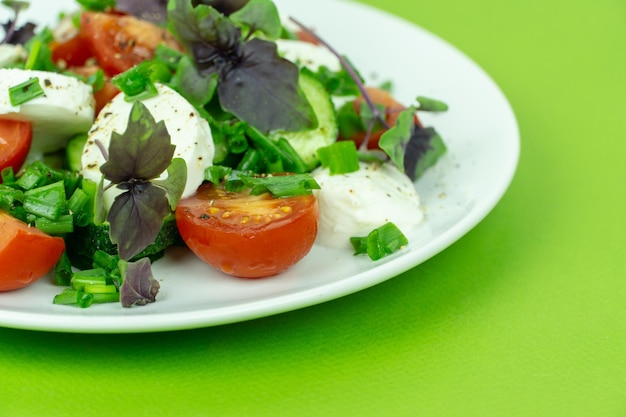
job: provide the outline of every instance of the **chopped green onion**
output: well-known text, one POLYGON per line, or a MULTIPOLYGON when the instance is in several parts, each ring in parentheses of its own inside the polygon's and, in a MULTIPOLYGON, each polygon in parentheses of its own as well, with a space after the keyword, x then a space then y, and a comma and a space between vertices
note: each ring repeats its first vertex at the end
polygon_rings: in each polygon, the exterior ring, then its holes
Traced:
POLYGON ((91 293, 89 294, 93 296, 93 303, 104 303, 119 302, 120 300, 120 293, 116 291, 115 293, 91 293))
POLYGON ((237 166, 237 170, 242 171, 262 172, 264 169, 264 161, 261 152, 253 148, 249 148, 237 166))
MULTIPOLYGON (((264 152, 263 155, 267 161, 273 164, 280 159, 284 165, 289 165, 294 163, 294 162, 287 153, 278 147, 276 143, 263 134, 257 129, 249 125, 245 133, 252 142, 257 150, 264 152)), ((272 171, 276 173, 281 171, 272 171)))
POLYGON ((448 106, 445 102, 438 100, 422 96, 417 97, 418 106, 417 109, 422 111, 439 112, 443 112, 448 110, 448 106))
POLYGON ((231 167, 219 165, 213 165, 209 167, 204 171, 204 179, 218 186, 224 178, 231 174, 233 170, 231 167))
POLYGON ((287 139, 280 137, 276 143, 279 149, 280 149, 291 158, 292 163, 285 163, 285 170, 289 172, 301 174, 309 171, 309 169, 304 161, 291 144, 287 139))
POLYGON ((163 44, 159 44, 155 50, 154 56, 155 60, 161 62, 167 66, 170 70, 175 71, 177 68, 179 62, 184 55, 184 54, 163 44))
POLYGON ((408 244, 408 240, 404 234, 400 231, 394 223, 390 222, 382 226, 373 230, 365 237, 351 237, 350 241, 355 251, 354 255, 367 254, 374 262, 395 252, 408 244))
POLYGON ((73 232, 74 228, 74 224, 73 217, 70 213, 66 215, 61 215, 57 218, 53 220, 47 218, 41 217, 37 217, 34 222, 36 227, 42 231, 50 235, 58 236, 73 232))
POLYGON ((320 189, 319 184, 308 174, 296 174, 292 175, 285 175, 262 177, 253 177, 244 175, 240 175, 241 179, 246 186, 251 188, 250 195, 259 195, 268 192, 277 198, 283 198, 295 196, 307 195, 311 194, 313 189, 320 189))
POLYGON ((336 175, 359 171, 359 158, 355 143, 352 141, 340 141, 317 150, 322 166, 329 169, 330 175, 336 175))
POLYGON ((93 268, 102 268, 110 272, 116 270, 119 260, 119 256, 110 254, 104 251, 99 249, 94 252, 93 257, 93 268))
POLYGON ((170 81, 172 75, 168 67, 163 63, 155 61, 143 61, 143 62, 112 78, 111 82, 125 94, 125 99, 128 101, 144 99, 155 96, 159 93, 154 84, 156 82, 170 81))
POLYGON ((71 285, 71 280, 73 273, 72 266, 68 256, 66 252, 63 252, 62 256, 55 266, 54 275, 55 281, 58 285, 67 286, 71 285))
POLYGON ((84 287, 84 292, 92 294, 107 294, 116 293, 118 290, 116 286, 111 284, 106 285, 94 284, 85 284, 84 287))
POLYGON ((247 151, 249 147, 248 141, 244 135, 238 135, 236 136, 231 136, 227 137, 228 148, 231 153, 237 154, 241 154, 247 151))
POLYGON ((90 223, 91 217, 91 197, 82 188, 77 188, 67 202, 67 208, 70 214, 72 214, 74 218, 74 223, 78 226, 86 226, 90 223))
POLYGON ((25 192, 23 206, 26 212, 51 220, 57 220, 66 207, 66 199, 64 183, 61 181, 33 189, 25 192))
POLYGON ((84 292, 69 288, 66 288, 60 293, 55 296, 53 300, 53 304, 66 305, 76 305, 81 308, 85 308, 90 306, 93 302, 94 298, 93 294, 84 293, 84 292))
POLYGON ((71 287, 76 290, 84 291, 85 286, 90 285, 107 285, 107 271, 103 268, 94 268, 92 269, 84 270, 75 272, 72 277, 71 282, 71 287))
POLYGON ((46 94, 39 83, 39 77, 35 77, 16 85, 9 88, 9 96, 10 102, 12 106, 18 106, 46 94))

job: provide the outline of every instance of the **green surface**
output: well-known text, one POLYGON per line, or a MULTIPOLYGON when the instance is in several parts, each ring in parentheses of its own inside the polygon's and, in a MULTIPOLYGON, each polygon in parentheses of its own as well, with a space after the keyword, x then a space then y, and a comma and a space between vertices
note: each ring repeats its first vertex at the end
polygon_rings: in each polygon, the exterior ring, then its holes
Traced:
POLYGON ((134 415, 139 416, 488 416, 626 416, 626 164, 622 161, 626 155, 626 3, 622 0, 505 2, 493 0, 449 1, 367 0, 371 4, 410 19, 456 45, 490 73, 509 98, 519 120, 523 149, 518 172, 504 199, 480 225, 446 251, 413 270, 373 288, 319 306, 249 322, 213 328, 158 334, 132 335, 69 335, 0 329, 0 416, 134 415))

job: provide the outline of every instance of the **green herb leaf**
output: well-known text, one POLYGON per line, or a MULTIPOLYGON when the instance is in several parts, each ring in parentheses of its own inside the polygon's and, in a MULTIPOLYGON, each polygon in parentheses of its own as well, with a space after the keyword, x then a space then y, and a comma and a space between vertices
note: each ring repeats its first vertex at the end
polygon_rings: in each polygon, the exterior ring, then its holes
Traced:
POLYGON ((345 174, 359 170, 359 158, 356 147, 355 142, 348 140, 344 141, 340 141, 328 146, 324 147, 318 149, 318 153, 322 167, 328 168, 331 175, 345 174))
POLYGON ((166 191, 166 195, 170 205, 171 210, 174 210, 180 199, 185 188, 187 176, 187 167, 183 158, 173 158, 170 165, 167 169, 168 177, 164 180, 153 180, 152 183, 161 187, 166 191))
POLYGON ((410 106, 409 108, 401 112, 397 120, 396 125, 387 130, 381 137, 379 143, 380 148, 387 153, 391 160, 401 172, 405 171, 404 165, 405 151, 406 147, 409 142, 415 126, 414 120, 415 108, 410 106))
POLYGON ((248 30, 247 38, 255 33, 260 32, 270 39, 278 39, 282 32, 282 26, 277 8, 271 0, 250 0, 244 7, 230 15, 231 21, 244 25, 248 30))
POLYGON ((379 145, 382 150, 386 152, 398 169, 403 172, 413 181, 420 177, 426 169, 434 165, 439 158, 446 152, 446 147, 442 139, 436 131, 432 128, 423 128, 415 124, 413 116, 415 111, 415 107, 411 107, 401 113, 395 125, 383 134, 380 139, 379 145))
POLYGON ((381 259, 395 252, 408 244, 408 239, 393 222, 389 222, 380 227, 373 230, 365 237, 351 237, 350 240, 355 250, 355 255, 366 254, 374 261, 381 259))
POLYGON ((123 307, 131 307, 137 305, 145 305, 156 301, 156 297, 160 288, 159 282, 152 275, 150 260, 145 257, 135 262, 125 263, 125 267, 119 267, 123 272, 123 283, 120 289, 120 299, 123 307))

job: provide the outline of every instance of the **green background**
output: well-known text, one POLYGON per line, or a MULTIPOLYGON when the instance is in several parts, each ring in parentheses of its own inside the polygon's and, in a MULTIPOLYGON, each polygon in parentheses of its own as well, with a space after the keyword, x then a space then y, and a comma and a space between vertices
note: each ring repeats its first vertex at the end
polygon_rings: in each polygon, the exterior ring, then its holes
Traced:
POLYGON ((229 416, 626 416, 626 163, 625 97, 626 93, 626 4, 625 0, 527 1, 474 0, 468 1, 366 0, 362 1, 409 19, 454 44, 482 66, 497 82, 511 102, 521 127, 522 151, 518 172, 502 201, 484 221, 449 249, 414 269, 380 285, 322 305, 262 319, 220 327, 157 334, 101 335, 56 334, 0 328, 0 416, 42 415, 229 416))

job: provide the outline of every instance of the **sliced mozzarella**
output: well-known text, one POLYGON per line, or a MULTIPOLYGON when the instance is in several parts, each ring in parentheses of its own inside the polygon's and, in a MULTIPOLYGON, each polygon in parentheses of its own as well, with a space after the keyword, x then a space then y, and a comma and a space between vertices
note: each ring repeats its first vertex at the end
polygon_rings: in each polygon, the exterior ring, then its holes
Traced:
MULTIPOLYGON (((161 84, 157 84, 158 95, 142 101, 156 121, 164 121, 171 138, 171 143, 176 146, 174 157, 183 158, 187 165, 187 182, 184 190, 183 197, 193 194, 204 179, 204 170, 212 164, 214 149, 211 131, 207 121, 201 117, 191 104, 174 90, 161 84)), ((82 173, 85 178, 98 182, 101 180, 100 166, 105 163, 105 159, 97 143, 108 149, 112 131, 122 134, 126 131, 129 115, 132 108, 132 103, 126 101, 123 94, 119 94, 101 110, 89 134, 82 156, 82 173)), ((104 200, 105 208, 110 208, 114 198, 120 191, 114 187, 105 192, 104 200)), ((167 178, 166 171, 160 178, 167 178)), ((105 182, 105 187, 109 184, 105 182)))
POLYGON ((314 44, 310 42, 296 40, 278 39, 276 42, 279 55, 290 61, 295 63, 300 66, 305 66, 313 71, 317 71, 321 66, 325 66, 331 71, 340 71, 342 67, 338 58, 324 46, 314 44))
POLYGON ((93 123, 95 102, 93 96, 92 87, 76 78, 60 74, 41 71, 14 69, 0 69, 0 117, 31 121, 33 130, 33 139, 30 154, 37 156, 41 154, 62 149, 66 146, 68 139, 77 134, 87 132, 93 123), (27 81, 36 77, 45 94, 17 106, 10 105, 9 88, 27 81))
POLYGON ((317 193, 320 215, 320 221, 317 242, 323 245, 338 248, 351 248, 350 237, 366 236, 374 229, 392 221, 403 233, 408 234, 423 220, 419 197, 411 180, 389 163, 381 165, 361 163, 358 171, 342 175, 330 175, 328 169, 318 169, 312 173, 321 188, 317 193))

